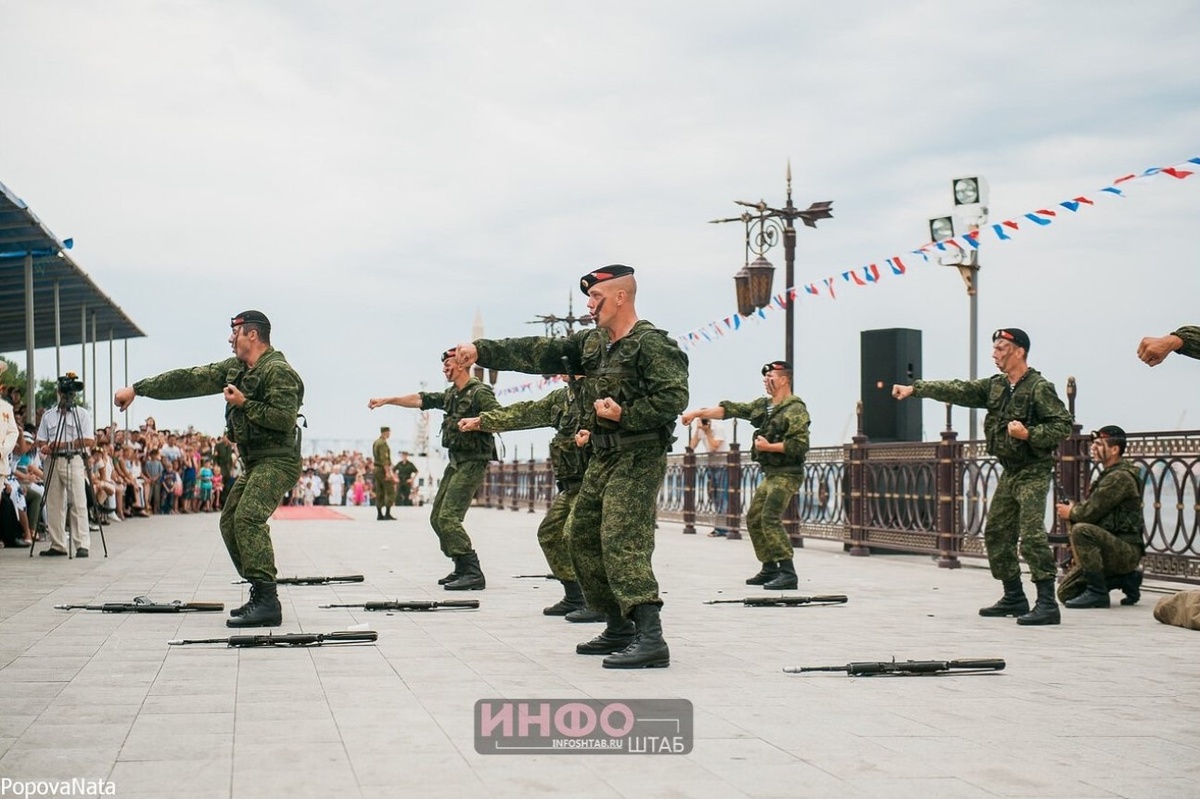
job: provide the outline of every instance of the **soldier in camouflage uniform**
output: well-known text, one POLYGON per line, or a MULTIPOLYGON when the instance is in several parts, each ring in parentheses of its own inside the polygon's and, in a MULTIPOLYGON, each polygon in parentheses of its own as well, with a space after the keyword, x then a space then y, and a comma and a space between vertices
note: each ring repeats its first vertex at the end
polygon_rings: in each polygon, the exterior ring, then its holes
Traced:
POLYGON ((410 453, 402 450, 399 461, 393 466, 393 472, 396 476, 396 504, 402 506, 411 506, 413 503, 411 498, 412 480, 417 473, 417 468, 409 459, 410 453))
POLYGON ((792 392, 792 365, 785 361, 774 361, 762 366, 763 384, 768 395, 744 404, 724 399, 716 406, 685 412, 681 418, 682 424, 689 425, 696 419, 740 418, 749 420, 756 430, 751 458, 759 464, 764 477, 754 493, 747 515, 747 527, 756 555, 762 566, 759 572, 745 581, 749 585, 760 585, 769 590, 792 590, 797 588, 798 581, 793 562, 794 549, 782 523, 783 512, 803 482, 805 457, 809 447, 810 418, 805 403, 792 392))
POLYGON ((485 476, 488 462, 497 458, 493 434, 480 432, 460 432, 458 421, 500 407, 490 386, 471 376, 470 370, 456 362, 454 349, 442 353, 443 374, 451 385, 442 392, 418 392, 390 398, 372 398, 367 405, 372 409, 388 404, 424 410, 437 409, 444 411, 441 442, 450 457, 431 507, 430 523, 439 538, 441 551, 455 562, 454 570, 438 581, 447 590, 482 590, 487 586, 478 557, 462 522, 485 476))
POLYGON ((372 450, 374 490, 374 500, 377 510, 377 520, 395 520, 391 513, 391 507, 394 502, 394 488, 393 477, 391 473, 391 451, 388 442, 390 435, 390 427, 381 425, 379 438, 375 440, 372 450))
POLYGON ((1046 534, 1045 513, 1054 467, 1053 452, 1071 432, 1072 418, 1058 397, 1053 384, 1026 363, 1030 343, 1026 332, 1012 327, 993 333, 993 361, 1002 374, 974 381, 914 381, 912 386, 893 385, 892 395, 899 400, 912 396, 928 398, 967 407, 984 407, 988 412, 984 422, 987 451, 996 457, 1004 469, 991 499, 984 534, 992 576, 1004 584, 1005 596, 995 604, 979 611, 982 616, 1016 616, 1020 625, 1058 624, 1062 618, 1053 593, 1057 568, 1046 534), (1037 601, 1031 611, 1021 585, 1017 543, 1037 589, 1037 601))
POLYGON ((459 429, 465 432, 479 430, 491 432, 551 427, 557 431, 550 443, 550 463, 559 491, 538 528, 538 541, 551 571, 564 587, 564 598, 543 610, 544 615, 567 617, 574 613, 573 621, 603 621, 604 615, 588 610, 574 569, 565 528, 581 486, 587 463, 587 441, 591 433, 580 424, 584 416, 581 402, 579 381, 573 379, 564 387, 556 390, 539 400, 516 403, 459 421, 459 429), (599 615, 584 617, 579 612, 599 615))
POLYGON ((658 588, 651 564, 657 496, 666 474, 666 454, 673 439, 674 422, 688 402, 688 359, 669 335, 638 317, 635 307, 636 285, 631 267, 612 264, 583 276, 580 287, 588 297, 588 310, 598 326, 563 338, 533 337, 478 341, 458 347, 460 363, 538 374, 565 372, 585 375, 585 395, 594 410, 595 422, 590 438, 592 453, 566 530, 575 569, 589 608, 605 612, 608 626, 600 636, 576 647, 577 653, 609 655, 602 664, 608 668, 668 667, 670 653, 662 634, 658 588))
POLYGON ((1105 468, 1091 486, 1087 500, 1079 504, 1069 502, 1056 505, 1057 516, 1071 523, 1069 537, 1075 564, 1059 585, 1058 596, 1068 608, 1106 608, 1110 606, 1109 587, 1121 587, 1126 594, 1120 604, 1133 605, 1140 599, 1141 572, 1136 570, 1144 553, 1143 481, 1138 468, 1122 459, 1126 443, 1125 430, 1110 424, 1092 433, 1091 457, 1105 468))
POLYGON ((1152 367, 1157 365, 1173 352, 1178 352, 1182 355, 1196 359, 1200 359, 1200 326, 1184 326, 1179 328, 1172 333, 1161 337, 1146 337, 1141 340, 1137 352, 1138 357, 1152 367))
POLYGON ((237 445, 244 466, 233 486, 229 489, 221 513, 219 529, 236 571, 251 584, 249 602, 231 612, 229 627, 280 626, 282 610, 277 596, 275 559, 267 520, 301 475, 301 441, 297 419, 304 393, 303 382, 281 353, 270 345, 271 322, 261 312, 251 310, 232 317, 230 343, 236 356, 213 364, 169 371, 118 390, 113 398, 118 408, 126 409, 137 395, 166 400, 220 394, 225 395, 227 436, 237 445))

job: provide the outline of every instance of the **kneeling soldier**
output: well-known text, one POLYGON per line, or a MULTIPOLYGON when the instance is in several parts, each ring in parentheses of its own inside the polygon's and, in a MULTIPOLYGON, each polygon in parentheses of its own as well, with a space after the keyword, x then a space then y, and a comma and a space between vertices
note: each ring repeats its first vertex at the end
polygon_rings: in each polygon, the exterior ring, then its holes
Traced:
POLYGON ((1134 605, 1140 597, 1141 572, 1136 569, 1144 553, 1144 525, 1141 475, 1137 467, 1122 459, 1126 444, 1125 430, 1110 424, 1092 432, 1091 457, 1103 466, 1103 473, 1091 484, 1088 500, 1078 504, 1068 502, 1056 505, 1057 516, 1072 523, 1069 533, 1075 564, 1058 588, 1058 596, 1068 608, 1106 608, 1110 606, 1109 589, 1121 587, 1127 595, 1120 603, 1134 605))

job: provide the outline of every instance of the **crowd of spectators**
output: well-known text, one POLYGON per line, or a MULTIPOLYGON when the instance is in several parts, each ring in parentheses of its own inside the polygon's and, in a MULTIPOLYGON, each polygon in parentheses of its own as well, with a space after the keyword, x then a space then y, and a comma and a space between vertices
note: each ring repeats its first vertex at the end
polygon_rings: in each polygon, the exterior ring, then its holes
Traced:
MULTIPOLYGON (((96 445, 87 456, 89 518, 93 526, 162 514, 208 513, 220 510, 225 493, 239 474, 236 447, 226 436, 210 436, 191 429, 184 431, 159 430, 152 416, 133 431, 110 426, 96 429, 96 445)), ((27 420, 18 389, 5 389, 0 395, 13 405, 16 422, 24 431, 11 455, 12 475, 0 492, 0 546, 28 546, 37 533, 41 511, 47 457, 33 445, 38 420, 27 420)), ((373 498, 373 460, 357 452, 344 451, 336 455, 331 452, 306 458, 300 479, 284 501, 293 505, 368 506, 373 498)))

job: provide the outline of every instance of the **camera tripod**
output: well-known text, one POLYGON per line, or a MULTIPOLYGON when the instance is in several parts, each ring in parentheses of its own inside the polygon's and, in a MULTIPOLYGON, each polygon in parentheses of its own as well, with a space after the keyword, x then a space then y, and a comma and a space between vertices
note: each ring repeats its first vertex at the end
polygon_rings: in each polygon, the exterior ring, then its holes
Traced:
MULTIPOLYGON (((60 460, 66 460, 67 478, 62 499, 67 523, 72 519, 71 508, 76 505, 74 475, 70 461, 78 456, 83 463, 84 480, 87 480, 86 452, 82 449, 77 450, 67 447, 68 442, 65 437, 68 417, 75 423, 73 429, 76 436, 81 435, 82 430, 73 392, 64 392, 60 390, 60 399, 57 408, 59 415, 57 427, 50 445, 49 461, 45 471, 43 509, 47 516, 47 528, 49 528, 49 506, 50 492, 55 489, 54 476, 60 460)), ((63 534, 66 539, 66 554, 70 560, 76 556, 71 540, 77 536, 82 540, 84 531, 72 529, 68 534, 64 526, 63 534)), ((104 533, 103 513, 98 511, 98 525, 104 556, 108 557, 107 545, 104 533)), ((91 524, 85 498, 83 512, 73 514, 76 524, 82 515, 84 525, 91 524)), ((35 554, 37 536, 30 547, 30 558, 35 554)), ((83 492, 86 498, 86 485, 83 492)))

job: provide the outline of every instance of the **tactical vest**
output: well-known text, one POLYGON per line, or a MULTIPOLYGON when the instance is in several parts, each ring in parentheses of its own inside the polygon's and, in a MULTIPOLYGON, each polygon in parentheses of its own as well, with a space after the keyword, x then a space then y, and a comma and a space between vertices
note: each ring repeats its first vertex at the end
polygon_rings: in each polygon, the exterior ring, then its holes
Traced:
POLYGON ((471 378, 460 390, 454 387, 447 389, 441 433, 441 444, 455 460, 498 460, 493 434, 480 431, 466 432, 458 430, 458 420, 465 418, 478 416, 482 410, 478 407, 477 393, 484 386, 477 378, 471 378))
POLYGON ((1143 481, 1140 469, 1129 462, 1122 461, 1105 471, 1092 485, 1090 491, 1094 493, 1101 483, 1111 480, 1132 480, 1137 488, 1138 502, 1125 502, 1111 509, 1106 515, 1094 523, 1117 537, 1144 548, 1145 534, 1142 496, 1143 481))
POLYGON ((551 418, 556 434, 550 443, 550 462, 556 480, 563 482, 581 481, 587 465, 586 449, 575 445, 575 434, 580 428, 580 398, 577 393, 580 388, 572 381, 560 404, 552 410, 551 418))
POLYGON ((988 451, 995 456, 1006 469, 1013 469, 1037 463, 1050 463, 1056 446, 1048 450, 1037 449, 1027 440, 1021 440, 1007 434, 1007 427, 1010 421, 1021 421, 1028 429, 1040 423, 1034 399, 1036 389, 1048 380, 1031 368, 1015 388, 1010 386, 1007 376, 1002 374, 991 376, 984 427, 988 451))
MULTIPOLYGON (((596 331, 583 342, 581 361, 588 378, 585 384, 589 390, 584 398, 586 407, 592 407, 596 399, 609 397, 623 407, 648 395, 649 391, 642 373, 637 367, 642 341, 647 335, 660 335, 673 343, 666 331, 647 325, 639 331, 633 332, 609 346, 605 331, 596 331)), ((620 432, 619 423, 595 416, 590 443, 595 450, 622 449, 632 446, 643 446, 653 443, 666 448, 674 441, 673 423, 654 431, 620 432)))
MULTIPOLYGON (((798 401, 768 407, 763 423, 756 432, 772 444, 783 441, 787 428, 788 413, 794 405, 799 405, 798 401)), ((803 473, 804 456, 797 461, 783 452, 763 452, 754 447, 751 458, 760 464, 764 469, 776 474, 787 473, 803 473)))
MULTIPOLYGON (((238 444, 240 457, 248 465, 268 457, 301 457, 302 432, 298 422, 290 432, 263 428, 247 418, 244 406, 227 403, 225 414, 226 428, 230 439, 238 444)), ((249 401, 265 401, 271 371, 280 368, 291 369, 278 353, 271 351, 262 356, 253 370, 240 363, 229 369, 225 376, 225 382, 238 388, 249 401)), ((304 392, 303 381, 296 375, 299 388, 298 407, 302 404, 304 392)))

